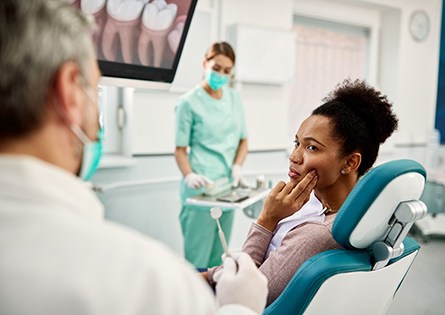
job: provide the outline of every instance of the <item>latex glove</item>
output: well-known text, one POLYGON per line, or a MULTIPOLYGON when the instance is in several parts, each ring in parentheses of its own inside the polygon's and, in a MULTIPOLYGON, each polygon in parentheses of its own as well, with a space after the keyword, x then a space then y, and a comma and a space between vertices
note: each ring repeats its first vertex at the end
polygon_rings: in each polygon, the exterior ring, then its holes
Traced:
POLYGON ((268 293, 267 278, 258 269, 253 261, 247 253, 233 253, 224 260, 224 267, 219 273, 215 275, 214 279, 218 281, 216 287, 216 295, 220 306, 234 304, 242 305, 252 310, 258 314, 262 314, 266 305, 266 301, 268 293))
POLYGON ((213 184, 213 181, 212 181, 208 178, 202 175, 197 174, 192 172, 193 173, 189 173, 184 179, 184 180, 186 184, 189 188, 196 189, 207 186, 208 185, 213 184))
POLYGON ((248 187, 248 183, 247 182, 242 175, 241 165, 235 164, 232 166, 232 170, 231 174, 233 181, 232 186, 235 187, 241 186, 242 187, 248 187))

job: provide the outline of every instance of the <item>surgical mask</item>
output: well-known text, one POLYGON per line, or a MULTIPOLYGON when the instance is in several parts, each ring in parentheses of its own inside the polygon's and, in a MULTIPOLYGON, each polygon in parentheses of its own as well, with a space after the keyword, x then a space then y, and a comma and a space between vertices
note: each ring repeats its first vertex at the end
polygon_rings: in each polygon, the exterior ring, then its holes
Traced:
MULTIPOLYGON (((96 171, 98 167, 100 160, 102 156, 102 149, 103 129, 100 127, 98 131, 97 140, 95 141, 90 140, 86 134, 79 126, 75 125, 70 125, 71 129, 73 132, 83 144, 82 160, 78 176, 86 181, 90 180, 96 171)), ((84 90, 91 104, 96 105, 97 107, 97 102, 93 102, 93 98, 90 93, 92 89, 87 80, 81 75, 81 79, 83 82, 82 86, 89 88, 89 90, 84 90)))
POLYGON ((217 72, 211 69, 207 69, 206 74, 206 80, 209 86, 214 90, 218 90, 229 82, 230 78, 228 75, 224 75, 217 72))
POLYGON ((102 145, 103 129, 99 129, 98 134, 98 140, 92 142, 83 131, 76 125, 72 125, 71 129, 74 133, 84 145, 82 155, 82 160, 80 170, 78 176, 86 181, 90 180, 96 171, 98 167, 100 160, 102 156, 102 145))

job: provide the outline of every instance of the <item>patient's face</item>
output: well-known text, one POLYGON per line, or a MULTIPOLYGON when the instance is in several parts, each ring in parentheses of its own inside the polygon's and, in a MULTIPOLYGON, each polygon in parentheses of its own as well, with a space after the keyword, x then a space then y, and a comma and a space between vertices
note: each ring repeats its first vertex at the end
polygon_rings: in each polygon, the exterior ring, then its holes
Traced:
POLYGON ((291 181, 299 182, 309 171, 315 169, 318 176, 318 181, 315 189, 324 189, 332 187, 336 184, 341 175, 341 170, 345 164, 345 159, 340 157, 341 147, 337 140, 332 135, 332 130, 330 124, 330 119, 324 116, 318 115, 312 115, 305 120, 301 125, 295 137, 295 147, 289 158, 290 162, 289 175, 291 181))

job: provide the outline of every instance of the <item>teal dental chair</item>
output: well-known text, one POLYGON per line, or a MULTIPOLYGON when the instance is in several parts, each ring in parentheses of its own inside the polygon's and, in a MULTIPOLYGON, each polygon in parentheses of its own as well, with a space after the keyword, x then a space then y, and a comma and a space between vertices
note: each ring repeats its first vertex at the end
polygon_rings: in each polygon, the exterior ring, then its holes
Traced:
POLYGON ((315 255, 304 263, 297 271, 283 292, 263 313, 268 315, 301 314, 368 314, 372 315, 385 314, 394 298, 396 293, 415 258, 420 248, 416 241, 406 236, 413 223, 426 215, 427 209, 424 203, 419 200, 425 185, 426 171, 420 164, 412 160, 395 160, 378 166, 369 171, 356 185, 340 209, 333 224, 333 237, 344 249, 331 250, 315 255))

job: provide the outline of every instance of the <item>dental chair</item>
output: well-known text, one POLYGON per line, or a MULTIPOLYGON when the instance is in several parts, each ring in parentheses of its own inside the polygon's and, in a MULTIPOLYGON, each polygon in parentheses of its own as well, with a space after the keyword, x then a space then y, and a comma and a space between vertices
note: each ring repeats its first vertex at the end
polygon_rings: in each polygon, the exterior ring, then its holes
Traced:
POLYGON ((269 315, 288 314, 373 314, 385 314, 394 298, 420 248, 416 241, 406 236, 413 223, 426 215, 427 209, 424 203, 419 200, 425 185, 426 171, 420 164, 412 160, 395 160, 375 167, 362 177, 339 210, 333 225, 333 237, 344 249, 331 250, 315 255, 304 263, 297 271, 285 289, 277 299, 267 307, 264 313, 269 315))

